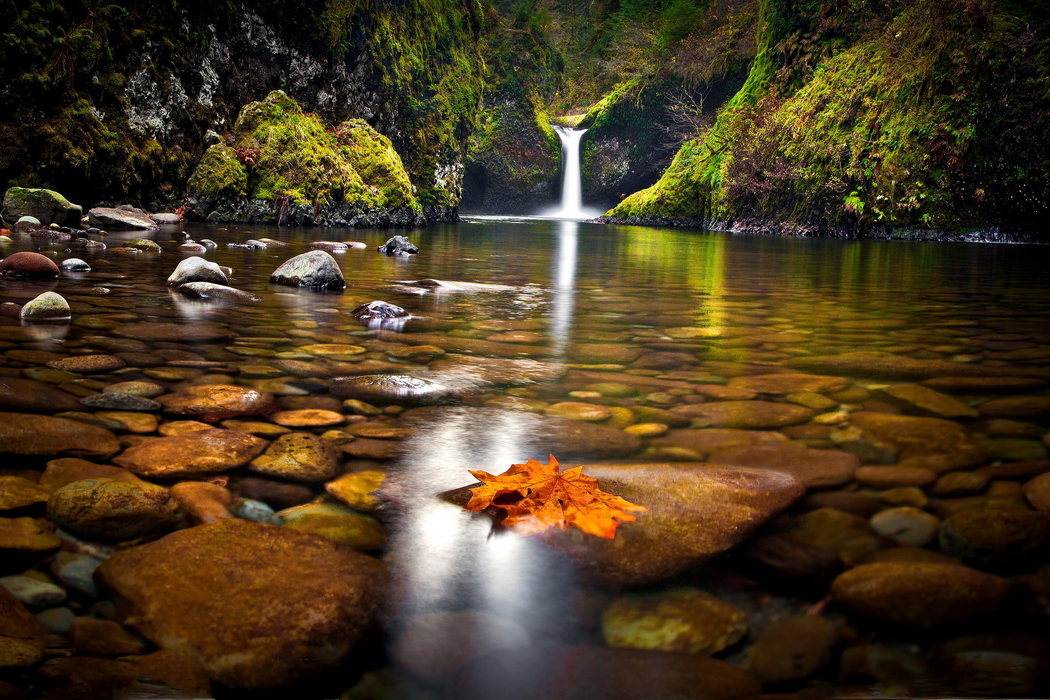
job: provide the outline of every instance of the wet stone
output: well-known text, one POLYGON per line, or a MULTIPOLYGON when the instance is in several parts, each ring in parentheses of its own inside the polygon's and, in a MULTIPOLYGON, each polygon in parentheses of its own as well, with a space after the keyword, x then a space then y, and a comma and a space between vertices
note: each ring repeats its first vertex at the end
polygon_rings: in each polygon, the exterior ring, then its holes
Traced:
POLYGON ((50 258, 35 252, 18 252, 10 255, 0 261, 0 277, 19 279, 51 279, 59 277, 60 271, 58 267, 50 258))
POLYGON ((1026 396, 1005 397, 991 400, 981 404, 978 408, 982 416, 1009 418, 1050 419, 1050 395, 1032 395, 1026 396))
POLYGON ((357 512, 340 504, 325 503, 300 505, 280 512, 277 515, 283 519, 285 527, 320 536, 363 553, 381 549, 386 538, 382 527, 375 519, 357 512))
POLYGON ((830 393, 843 390, 850 384, 849 380, 839 377, 784 373, 735 377, 730 379, 727 387, 751 391, 762 394, 779 395, 785 395, 799 392, 830 393))
POLYGON ((812 616, 795 616, 776 620, 760 634, 750 653, 748 668, 762 683, 782 683, 804 679, 824 668, 831 660, 833 653, 841 638, 840 625, 830 620, 812 616))
POLYGON ((161 409, 161 404, 150 399, 135 395, 112 392, 107 392, 82 398, 80 403, 91 408, 113 411, 157 411, 161 409))
POLYGON ((928 469, 940 473, 979 466, 986 460, 987 451, 959 424, 945 419, 904 416, 870 412, 853 413, 850 418, 852 424, 877 440, 892 444, 898 451, 898 465, 928 469))
POLYGON ((40 503, 46 502, 49 495, 47 491, 32 481, 21 477, 8 475, 0 475, 0 511, 10 511, 28 507, 40 503))
MULTIPOLYGON (((64 391, 55 388, 47 383, 30 379, 25 379, 13 377, 4 377, 0 384, 0 409, 14 411, 21 411, 47 413, 72 410, 78 410, 80 405, 76 398, 64 391)), ((54 373, 59 370, 47 370, 54 373)))
POLYGON ((231 419, 231 420, 222 421, 221 425, 227 429, 239 431, 266 438, 275 437, 291 432, 290 428, 272 423, 260 421, 248 421, 231 419))
MULTIPOLYGON (((157 428, 162 436, 170 437, 203 430, 210 430, 215 428, 212 425, 197 421, 175 421, 162 424, 157 428)), ((224 427, 231 428, 224 423, 224 427)))
POLYGON ((1018 392, 1042 389, 1047 386, 1047 382, 1042 379, 1021 377, 978 377, 940 377, 922 381, 921 384, 932 389, 951 393, 976 394, 1002 392, 1018 392))
POLYGON ((452 398, 451 390, 443 384, 427 379, 403 375, 364 375, 355 377, 333 379, 330 388, 333 395, 345 399, 356 399, 374 404, 425 405, 444 402, 452 398))
POLYGON ((978 414, 977 410, 958 400, 922 385, 918 384, 901 384, 883 388, 873 393, 877 397, 882 397, 915 413, 949 419, 968 418, 976 418, 978 414))
POLYGON ((98 598, 98 589, 93 577, 95 570, 103 560, 90 555, 70 552, 59 552, 51 563, 50 570, 52 575, 64 588, 92 598, 98 598))
POLYGON ((710 421, 711 425, 718 427, 758 430, 775 428, 807 422, 815 413, 811 410, 802 406, 762 401, 725 401, 719 402, 686 405, 675 407, 671 412, 692 418, 702 418, 710 421))
POLYGON ((194 282, 203 282, 220 285, 229 285, 229 281, 223 269, 217 264, 196 256, 192 256, 181 260, 166 282, 170 286, 175 287, 194 282))
POLYGON ((120 450, 120 445, 113 433, 105 429, 75 421, 52 417, 20 413, 0 413, 0 453, 27 455, 65 455, 83 457, 108 457, 120 450))
POLYGON ((240 431, 217 429, 190 432, 176 436, 151 439, 129 448, 113 460, 116 464, 140 476, 164 479, 179 479, 219 473, 244 466, 267 448, 267 441, 240 431))
POLYGON ((149 342, 166 341, 189 342, 201 342, 232 339, 235 335, 222 324, 206 322, 192 323, 157 322, 142 322, 119 325, 112 331, 117 335, 149 342))
POLYGON ((884 489, 902 487, 924 487, 934 483, 938 476, 932 470, 908 467, 884 466, 865 466, 857 470, 855 477, 857 483, 866 486, 884 489))
POLYGON ((990 480, 989 476, 972 472, 953 472, 941 475, 930 489, 929 493, 934 496, 946 497, 974 495, 983 492, 987 487, 990 480))
POLYGON ((344 289, 346 285, 337 261, 328 252, 321 250, 315 250, 292 257, 277 268, 270 277, 270 283, 280 285, 337 291, 344 289))
POLYGON ((52 583, 40 580, 34 577, 19 575, 0 577, 0 585, 12 594, 24 605, 39 608, 54 606, 66 601, 66 592, 60 587, 52 583))
POLYGON ((386 472, 375 470, 349 473, 325 484, 325 489, 327 493, 354 509, 362 512, 369 513, 378 509, 384 503, 378 493, 386 477, 386 472))
POLYGON ((318 436, 307 433, 290 433, 279 437, 266 449, 264 454, 251 461, 250 470, 258 474, 299 482, 325 482, 338 475, 338 453, 334 445, 318 436))
POLYGON ((736 429, 730 428, 710 428, 693 430, 689 429, 671 430, 664 436, 649 443, 655 447, 685 449, 696 455, 696 459, 701 460, 718 451, 739 447, 782 442, 786 442, 787 438, 779 432, 736 429))
POLYGON ((546 407, 543 412, 551 416, 591 422, 601 422, 611 417, 611 412, 605 407, 587 403, 570 401, 557 403, 546 407))
POLYGON ((45 521, 28 517, 21 517, 15 518, 5 517, 0 519, 0 550, 7 555, 14 553, 44 554, 58 550, 62 543, 45 521))
POLYGON ((878 534, 892 539, 901 545, 915 547, 924 547, 937 538, 941 523, 938 518, 915 507, 903 506, 885 510, 873 516, 870 521, 871 529, 878 534))
POLYGON ((958 513, 945 520, 939 534, 940 549, 948 555, 955 556, 976 567, 1000 570, 1027 566, 1043 561, 1050 548, 1050 517, 1038 512, 1015 509, 972 508, 958 513))
POLYGON ((100 464, 77 458, 63 458, 50 461, 41 476, 38 486, 49 494, 70 483, 86 479, 105 478, 137 481, 138 477, 124 469, 109 465, 100 464))
POLYGON ((698 589, 680 589, 652 596, 633 596, 616 599, 604 612, 602 618, 602 632, 606 644, 613 647, 624 647, 712 655, 736 643, 748 632, 746 613, 698 589))
POLYGON ((229 490, 240 497, 263 502, 275 510, 279 510, 302 504, 312 500, 315 496, 313 490, 305 485, 283 482, 267 478, 244 474, 232 476, 228 484, 229 490))
POLYGON ((768 469, 789 473, 808 488, 836 486, 851 483, 861 461, 854 455, 839 451, 814 449, 790 444, 769 444, 734 447, 712 453, 707 460, 713 463, 768 469))
POLYGON ((1046 515, 1050 515, 1050 474, 1043 474, 1032 479, 1024 485, 1023 492, 1030 504, 1038 511, 1046 515))
POLYGON ((74 535, 93 541, 120 542, 171 530, 181 521, 178 503, 168 489, 145 482, 99 478, 72 482, 54 492, 49 499, 47 508, 49 520, 74 535))
POLYGON ((385 573, 382 563, 338 544, 287 528, 226 519, 174 533, 156 542, 120 552, 99 567, 98 576, 104 587, 115 595, 138 632, 163 648, 183 650, 199 659, 209 677, 233 689, 263 689, 285 686, 341 665, 365 630, 370 626, 382 600, 385 573), (245 573, 231 579, 230 571, 245 573))
POLYGON ((165 413, 182 416, 188 416, 207 422, 216 422, 229 418, 265 414, 273 409, 275 402, 273 394, 237 386, 216 384, 207 384, 188 388, 178 392, 159 397, 159 401, 164 407, 165 413))
POLYGON ((25 608, 23 604, 5 588, 0 585, 0 668, 21 667, 31 666, 43 657, 47 644, 47 630, 25 608))
POLYGON ((118 357, 110 355, 81 355, 46 363, 49 368, 82 374, 110 372, 114 370, 121 369, 126 366, 124 361, 118 357))
POLYGON ((875 563, 859 566, 840 575, 832 585, 833 600, 855 614, 908 627, 933 628, 996 612, 1009 595, 1009 584, 1001 578, 960 566, 930 563, 875 563))
POLYGON ((26 321, 53 321, 69 319, 71 315, 69 304, 61 295, 53 292, 45 292, 23 305, 19 316, 26 321))
POLYGON ((292 427, 323 427, 342 424, 345 420, 345 416, 337 412, 317 409, 300 409, 302 410, 282 411, 270 417, 273 422, 281 426, 292 427))

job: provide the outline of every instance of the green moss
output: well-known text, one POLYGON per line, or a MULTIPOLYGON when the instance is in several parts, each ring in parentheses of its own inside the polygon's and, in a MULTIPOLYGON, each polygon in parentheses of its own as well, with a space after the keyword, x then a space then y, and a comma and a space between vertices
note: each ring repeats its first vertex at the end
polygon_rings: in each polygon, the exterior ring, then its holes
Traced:
POLYGON ((220 144, 215 144, 208 149, 188 182, 190 193, 207 196, 244 196, 247 192, 247 172, 237 157, 233 148, 220 144))
POLYGON ((390 139, 378 133, 363 120, 355 119, 345 122, 335 129, 335 133, 338 143, 367 187, 378 193, 384 206, 418 208, 419 204, 413 194, 413 187, 399 155, 394 149, 390 139))

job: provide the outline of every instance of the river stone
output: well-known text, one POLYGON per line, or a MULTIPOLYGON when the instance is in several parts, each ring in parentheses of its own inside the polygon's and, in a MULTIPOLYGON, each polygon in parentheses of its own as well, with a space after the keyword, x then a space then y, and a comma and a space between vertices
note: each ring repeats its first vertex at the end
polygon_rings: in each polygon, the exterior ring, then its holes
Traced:
POLYGON ((838 486, 850 483, 860 464, 860 460, 852 454, 831 450, 822 450, 786 443, 734 447, 714 452, 707 459, 711 463, 741 466, 785 472, 792 475, 808 488, 838 486))
POLYGON ((350 312, 350 316, 367 325, 373 321, 380 321, 399 318, 404 318, 410 315, 402 308, 384 301, 376 300, 357 307, 350 312))
POLYGON ((120 443, 112 432, 95 426, 76 421, 53 417, 21 413, 0 412, 0 454, 37 455, 64 455, 107 458, 120 450, 120 443))
POLYGON ((138 481, 138 477, 124 469, 114 466, 98 464, 86 460, 75 458, 63 458, 49 461, 46 468, 41 476, 38 486, 49 494, 70 483, 81 480, 102 478, 138 481))
POLYGON ((270 277, 270 283, 296 287, 305 287, 317 289, 338 290, 344 289, 346 285, 337 261, 328 252, 321 250, 314 250, 293 257, 278 267, 270 277))
POLYGON ((93 226, 110 229, 149 230, 157 229, 157 225, 142 211, 127 205, 117 207, 96 207, 89 210, 88 215, 88 222, 93 226))
POLYGON ((124 244, 124 247, 137 249, 146 252, 158 253, 162 252, 161 246, 153 240, 144 238, 135 238, 124 244))
POLYGON ((841 636, 841 626, 837 623, 821 617, 811 616, 793 616, 776 620, 760 634, 750 650, 748 668, 762 683, 782 683, 804 679, 825 667, 829 663, 841 636))
POLYGON ((745 429, 770 429, 807 422, 815 415, 814 411, 799 405, 759 401, 725 401, 708 403, 683 405, 671 409, 672 413, 693 418, 701 418, 710 421, 713 426, 718 427, 745 429))
POLYGON ((941 528, 939 538, 940 549, 946 554, 960 558, 965 562, 982 568, 1007 569, 1025 565, 1042 559, 1050 548, 1050 517, 1038 512, 1016 509, 971 508, 955 514, 945 520, 941 528))
POLYGON ((220 484, 206 481, 185 481, 172 485, 171 493, 191 519, 197 524, 215 522, 222 518, 232 517, 229 509, 236 503, 237 497, 220 484))
POLYGON ((162 405, 157 402, 140 396, 111 392, 106 392, 85 397, 80 400, 83 405, 91 408, 115 411, 159 411, 162 405))
POLYGON ((357 512, 341 504, 331 503, 313 503, 292 507, 276 514, 283 519, 285 527, 320 536, 360 552, 369 552, 381 549, 384 543, 385 535, 383 528, 375 519, 357 512))
POLYGON ((51 279, 59 277, 60 271, 57 265, 49 257, 33 252, 17 252, 0 261, 0 277, 23 279, 51 279))
POLYGON ((386 478, 386 472, 377 470, 348 473, 325 484, 326 492, 340 501, 360 512, 369 513, 377 510, 383 504, 383 499, 379 496, 379 492, 386 478))
POLYGON ((333 395, 345 399, 356 399, 370 403, 406 405, 425 405, 445 402, 452 398, 452 392, 448 387, 432 380, 404 375, 363 375, 354 377, 335 378, 330 385, 330 390, 333 395))
POLYGON ((959 424, 944 419, 906 416, 871 412, 859 412, 850 415, 851 424, 876 439, 890 444, 898 450, 898 465, 928 469, 938 474, 982 465, 987 457, 987 451, 959 424))
POLYGON ((571 555, 579 564, 586 577, 606 584, 637 585, 659 582, 726 551, 745 539, 766 520, 790 505, 804 493, 804 487, 789 474, 744 468, 732 469, 703 464, 584 464, 583 472, 598 479, 601 489, 648 508, 650 512, 637 514, 637 520, 620 525, 614 540, 557 531, 543 536, 550 545, 571 555))
POLYGON ((569 401, 550 405, 543 410, 546 415, 590 422, 600 422, 610 418, 612 414, 609 409, 603 406, 581 402, 569 401))
POLYGON ((1045 473, 1032 479, 1025 484, 1023 488, 1023 493, 1033 507, 1038 511, 1046 515, 1050 515, 1050 473, 1045 473))
POLYGON ((48 501, 47 510, 49 520, 74 535, 92 541, 120 542, 160 533, 172 529, 182 521, 178 502, 168 489, 147 482, 99 478, 72 482, 54 492, 48 501))
POLYGON ((79 410, 81 406, 78 400, 68 393, 45 383, 29 379, 10 377, 1 377, 0 382, 0 409, 8 410, 47 413, 79 410))
POLYGON ((93 576, 102 559, 90 555, 71 552, 59 552, 51 563, 50 570, 53 577, 67 589, 94 598, 98 598, 98 589, 93 576))
POLYGON ((862 351, 830 356, 815 356, 792 358, 784 363, 789 368, 823 371, 854 376, 924 380, 939 377, 1022 377, 1045 378, 1047 373, 1039 368, 1019 366, 1004 366, 994 367, 943 360, 919 359, 877 351, 862 351))
POLYGON ((735 377, 729 380, 727 387, 734 389, 738 389, 773 395, 785 395, 798 392, 829 393, 836 392, 844 389, 851 384, 850 380, 839 377, 789 373, 775 373, 758 375, 735 377))
POLYGON ((32 506, 38 503, 46 502, 50 493, 28 479, 17 476, 7 475, 0 475, 0 511, 7 511, 32 506))
POLYGON ((165 413, 181 416, 185 416, 211 423, 230 418, 266 414, 275 407, 275 397, 271 393, 230 385, 209 384, 190 387, 175 393, 162 396, 157 399, 163 405, 165 413))
POLYGON ((694 654, 596 646, 573 647, 538 647, 523 655, 519 650, 489 654, 466 666, 460 674, 456 685, 458 700, 535 700, 593 700, 600 698, 663 700, 744 700, 761 694, 761 685, 747 671, 725 662, 694 654))
POLYGON ((250 293, 235 289, 231 287, 207 282, 189 282, 178 287, 178 291, 185 296, 207 300, 211 299, 233 301, 259 301, 260 298, 250 293))
POLYGON ((6 221, 16 221, 25 216, 35 218, 39 225, 47 226, 53 223, 62 226, 79 226, 83 212, 82 207, 70 202, 60 193, 51 189, 12 187, 6 191, 3 199, 2 216, 6 221))
POLYGON ((789 538, 834 552, 846 562, 855 562, 879 549, 884 545, 872 534, 867 518, 833 508, 825 507, 805 513, 798 517, 785 534, 789 538))
POLYGON ((520 386, 530 384, 556 381, 565 375, 566 369, 563 365, 533 360, 480 357, 463 355, 457 355, 440 359, 429 364, 428 369, 436 375, 437 379, 456 387, 462 383, 481 386, 488 385, 520 386))
POLYGON ((347 418, 343 414, 328 410, 320 409, 301 409, 280 412, 271 416, 271 420, 280 426, 293 427, 324 427, 343 424, 347 418))
POLYGON ((922 488, 934 483, 937 479, 937 474, 931 470, 911 467, 887 466, 864 466, 857 470, 854 477, 857 483, 863 486, 881 489, 887 489, 907 487, 915 487, 922 488))
POLYGON ((59 263, 59 267, 64 271, 77 272, 87 272, 92 270, 89 264, 83 260, 78 258, 68 258, 59 263))
POLYGON ((886 509, 874 515, 869 522, 871 529, 878 534, 892 539, 902 546, 919 547, 925 547, 937 537, 942 522, 936 517, 918 508, 907 506, 886 509))
POLYGON ((151 399, 164 394, 168 389, 156 383, 143 381, 127 381, 106 386, 103 390, 103 393, 113 393, 136 396, 151 399))
POLYGON ((5 588, 0 585, 0 668, 31 666, 42 659, 47 645, 48 632, 14 595, 5 588))
POLYGON ((1050 417, 1050 395, 1023 396, 1005 397, 991 400, 981 404, 978 408, 982 416, 1009 418, 1045 419, 1050 417))
POLYGON ((165 341, 188 342, 202 342, 231 339, 236 336, 222 324, 206 322, 192 323, 152 322, 141 322, 119 325, 112 330, 114 334, 128 338, 132 338, 148 342, 165 341))
POLYGON ((289 433, 279 437, 266 449, 265 453, 254 459, 249 467, 250 471, 263 475, 299 482, 324 482, 332 479, 339 474, 338 450, 330 441, 309 433, 289 433))
POLYGON ((877 563, 861 565, 842 574, 832 583, 831 593, 833 600, 857 615, 908 627, 934 628, 997 612, 1010 593, 1010 584, 1002 578, 957 565, 913 562, 909 563, 877 563))
POLYGON ((978 377, 940 377, 921 381, 922 385, 938 391, 961 393, 965 394, 970 393, 976 394, 1038 390, 1047 387, 1047 381, 1035 378, 1015 377, 978 377))
POLYGON ((655 595, 621 597, 612 602, 602 615, 602 633, 607 646, 694 653, 710 656, 736 643, 748 633, 747 615, 741 610, 697 589, 679 589, 655 595))
POLYGON ((25 605, 40 608, 51 607, 66 601, 67 593, 60 587, 50 582, 40 580, 34 577, 22 575, 0 577, 0 586, 8 590, 21 602, 25 605))
POLYGON ((696 460, 704 460, 712 453, 730 448, 771 443, 786 442, 788 437, 778 432, 734 429, 730 428, 711 428, 709 429, 681 429, 671 430, 664 436, 653 440, 649 443, 654 447, 684 449, 694 454, 696 460))
POLYGON ((576 362, 587 364, 627 364, 638 358, 642 354, 640 349, 624 345, 592 343, 585 343, 572 346, 569 353, 576 362))
POLYGON ((378 247, 378 251, 385 255, 401 256, 408 255, 417 254, 419 251, 418 247, 411 243, 407 236, 392 236, 382 245, 378 247))
POLYGON ((0 551, 8 556, 12 553, 26 553, 40 555, 55 551, 61 547, 63 541, 52 533, 52 528, 45 521, 27 517, 12 518, 4 517, 0 519, 0 551))
POLYGON ((111 355, 95 354, 97 355, 78 355, 59 360, 48 362, 47 366, 53 369, 82 374, 102 373, 124 368, 126 364, 121 358, 111 355))
POLYGON ((964 418, 974 418, 978 417, 978 411, 965 403, 920 384, 900 384, 886 387, 873 393, 875 397, 889 400, 892 404, 900 406, 909 411, 919 414, 951 419, 964 418))
POLYGON ((221 429, 212 429, 192 432, 177 436, 150 439, 133 446, 114 459, 118 465, 137 475, 150 478, 173 479, 191 478, 228 471, 245 465, 265 450, 268 443, 262 439, 243 432, 221 429))
POLYGON ((233 519, 226 519, 174 533, 161 540, 117 553, 101 565, 97 573, 100 583, 114 595, 119 619, 162 648, 198 659, 211 679, 233 689, 256 690, 286 686, 341 666, 364 631, 370 626, 381 604, 386 570, 379 561, 322 538, 290 529, 233 519))
POLYGON ((65 299, 61 295, 49 291, 41 294, 25 304, 20 311, 21 319, 27 321, 46 321, 65 320, 71 317, 70 307, 65 299))

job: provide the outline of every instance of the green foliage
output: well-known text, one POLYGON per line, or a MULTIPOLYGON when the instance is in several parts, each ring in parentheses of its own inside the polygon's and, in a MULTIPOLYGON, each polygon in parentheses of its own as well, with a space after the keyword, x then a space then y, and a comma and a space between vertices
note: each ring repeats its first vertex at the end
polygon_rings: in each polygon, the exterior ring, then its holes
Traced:
POLYGON ((657 185, 630 196, 609 213, 614 216, 660 216, 691 219, 759 218, 816 226, 885 224, 895 226, 950 229, 1015 221, 1045 210, 1049 189, 1044 171, 1014 169, 1013 188, 1003 188, 1003 149, 994 157, 984 143, 1001 143, 1010 162, 1019 163, 1033 156, 1047 160, 1045 140, 1024 154, 1018 146, 1018 120, 1046 124, 1050 101, 1025 90, 1020 98, 1013 96, 1022 80, 1002 81, 1002 74, 1028 74, 1031 81, 1041 70, 1019 68, 1018 45, 1047 46, 1020 31, 1020 25, 977 1, 923 0, 898 11, 843 50, 840 42, 850 39, 839 17, 806 23, 804 15, 785 16, 776 0, 764 0, 758 52, 748 79, 708 132, 684 146, 657 185), (1028 192, 1026 211, 1007 212, 1002 202, 1015 197, 1018 185, 1028 192), (1027 104, 1026 118, 1014 106, 1011 120, 989 105, 1012 105, 1027 104), (1012 142, 998 136, 1010 131, 1012 142), (988 128, 1008 120, 1010 126, 988 128))
POLYGON ((412 191, 412 184, 400 158, 389 139, 375 131, 363 119, 353 119, 339 125, 334 132, 337 141, 368 189, 378 192, 383 206, 419 208, 412 191))

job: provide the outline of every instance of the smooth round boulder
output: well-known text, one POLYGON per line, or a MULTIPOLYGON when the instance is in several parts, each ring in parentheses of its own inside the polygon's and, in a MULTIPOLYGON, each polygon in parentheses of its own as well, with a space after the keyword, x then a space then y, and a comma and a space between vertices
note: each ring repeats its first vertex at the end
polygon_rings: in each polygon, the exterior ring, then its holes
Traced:
POLYGON ((868 520, 872 530, 878 534, 892 539, 900 545, 914 547, 924 547, 937 537, 941 526, 941 521, 936 517, 917 508, 908 506, 886 509, 878 513, 868 520))
POLYGON ((270 283, 279 285, 336 291, 344 289, 346 284, 338 263, 332 255, 323 250, 314 250, 293 257, 278 267, 270 277, 270 283))
POLYGON ((197 256, 193 256, 181 260, 167 280, 168 286, 176 287, 192 282, 206 282, 219 285, 228 286, 229 281, 223 269, 217 264, 197 256))
POLYGON ((832 584, 831 593, 833 600, 851 612, 865 617, 909 627, 934 628, 993 613, 998 610, 1009 595, 1011 585, 1003 578, 957 565, 913 562, 904 563, 888 562, 861 565, 843 573, 832 584))
POLYGON ((330 441, 309 433, 289 433, 280 436, 266 449, 265 453, 251 461, 250 470, 258 474, 299 482, 322 482, 330 480, 338 475, 338 451, 330 441))
POLYGON ((741 610, 698 589, 682 589, 652 596, 629 596, 616 599, 602 614, 602 632, 606 644, 613 647, 624 647, 712 655, 734 644, 748 633, 747 615, 741 610))
POLYGON ((285 527, 317 535, 362 552, 369 552, 382 549, 385 539, 385 534, 381 525, 373 518, 357 512, 340 504, 328 503, 314 503, 293 507, 276 514, 283 519, 285 527))
POLYGON ((33 252, 17 252, 0 261, 0 277, 20 279, 53 279, 59 277, 60 273, 59 267, 49 257, 33 252))
POLYGON ((147 482, 99 478, 72 482, 54 492, 47 502, 48 519, 63 529, 79 537, 92 541, 120 542, 156 534, 172 529, 183 520, 178 502, 168 489, 147 482))
POLYGON ((325 539, 291 529, 229 518, 170 534, 160 540, 116 553, 98 568, 97 577, 126 617, 120 620, 160 647, 195 657, 211 679, 233 689, 258 690, 289 686, 342 666, 359 638, 370 628, 381 605, 385 586, 385 566, 375 559, 325 539))
POLYGON ((146 440, 130 447, 112 461, 118 465, 139 476, 162 479, 180 479, 222 473, 245 465, 264 451, 268 443, 262 439, 244 432, 221 429, 212 429, 191 432, 180 435, 146 440))
POLYGON ((193 298, 207 300, 244 301, 258 301, 259 297, 252 294, 223 285, 200 281, 195 281, 178 286, 178 292, 186 296, 193 298))
POLYGON ((1050 517, 1039 512, 1016 509, 970 508, 947 518, 940 529, 939 542, 941 550, 948 555, 957 557, 970 564, 983 568, 998 569, 1024 567, 1041 559, 1050 551, 1050 517))
POLYGON ((241 416, 262 415, 271 411, 275 406, 275 398, 272 393, 231 385, 208 384, 190 387, 174 393, 158 397, 158 401, 164 408, 165 413, 180 416, 184 416, 210 423, 241 416))
POLYGON ((59 266, 63 271, 78 272, 87 272, 92 270, 89 264, 83 260, 78 258, 69 258, 60 262, 59 266))
POLYGON ((362 375, 357 377, 337 378, 331 381, 330 390, 332 394, 343 399, 355 399, 375 404, 422 405, 441 403, 452 398, 452 392, 448 387, 432 380, 404 375, 362 375))
POLYGON ((366 324, 371 321, 380 321, 399 318, 410 316, 403 308, 380 300, 376 300, 357 307, 350 312, 350 316, 361 322, 366 324))

